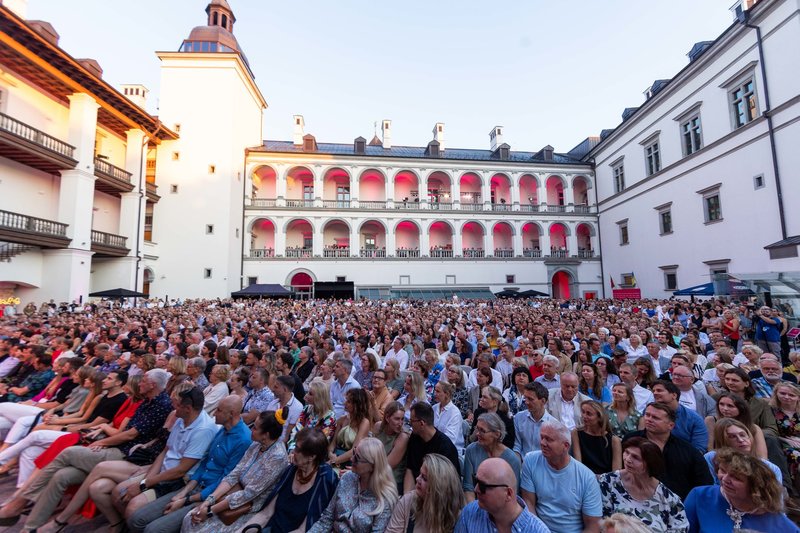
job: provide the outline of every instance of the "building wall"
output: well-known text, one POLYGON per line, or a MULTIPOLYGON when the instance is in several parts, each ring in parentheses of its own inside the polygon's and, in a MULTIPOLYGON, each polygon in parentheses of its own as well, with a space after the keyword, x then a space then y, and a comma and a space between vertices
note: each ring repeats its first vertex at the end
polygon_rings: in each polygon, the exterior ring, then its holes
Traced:
POLYGON ((113 234, 119 234, 120 222, 120 198, 95 190, 94 193, 94 211, 92 229, 113 234))
MULTIPOLYGON (((800 270, 798 258, 771 260, 764 246, 782 239, 767 120, 764 116, 766 97, 754 31, 737 25, 726 33, 716 43, 626 121, 591 153, 595 161, 600 213, 600 227, 606 287, 610 289, 610 278, 621 281, 621 274, 633 272, 644 296, 671 296, 665 285, 665 271, 676 271, 679 288, 709 282, 711 268, 725 268, 731 273, 800 270), (736 130, 728 90, 747 75, 754 76, 759 117, 736 130), (680 126, 686 111, 698 107, 702 123, 703 149, 687 156, 683 153, 680 126), (718 184, 723 220, 711 224, 706 221, 703 190, 718 184), (644 146, 657 137, 663 166, 659 172, 647 176, 644 146), (671 203, 673 232, 661 235, 658 208, 671 203), (613 169, 621 160, 624 166, 626 187, 620 194, 614 191, 613 169), (621 244, 620 225, 627 220, 630 244, 621 244), (763 176, 764 187, 755 188, 755 176, 763 176)), ((760 4, 767 9, 756 10, 750 22, 762 28, 766 66, 789 236, 800 234, 800 220, 794 210, 800 191, 792 179, 800 162, 796 148, 800 139, 800 76, 800 59, 786 50, 800 47, 800 19, 795 1, 778 1, 760 4)))

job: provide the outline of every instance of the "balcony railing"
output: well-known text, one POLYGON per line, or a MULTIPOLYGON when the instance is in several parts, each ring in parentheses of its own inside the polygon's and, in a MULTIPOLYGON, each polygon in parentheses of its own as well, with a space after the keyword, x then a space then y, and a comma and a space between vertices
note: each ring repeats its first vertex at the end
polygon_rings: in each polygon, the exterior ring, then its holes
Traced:
POLYGON ((95 230, 91 230, 91 238, 92 244, 96 244, 106 246, 117 248, 126 248, 126 244, 127 238, 123 236, 108 233, 95 230))
POLYGON ((537 248, 527 248, 523 250, 523 257, 534 258, 540 258, 542 257, 541 250, 537 248))
POLYGON ((430 249, 430 258, 450 258, 454 257, 454 253, 452 249, 442 248, 434 248, 436 247, 430 249))
POLYGON ((567 212, 567 206, 563 205, 548 205, 547 208, 548 212, 553 213, 563 213, 567 212))
POLYGON ((250 258, 271 258, 275 257, 275 250, 272 248, 265 248, 261 249, 250 249, 250 258))
POLYGON ((128 183, 131 183, 131 178, 132 174, 119 167, 111 164, 99 157, 95 157, 94 162, 95 168, 95 172, 103 174, 112 178, 118 180, 128 183))
POLYGON ((539 204, 521 204, 520 207, 520 211, 523 212, 539 212, 540 208, 539 204))
POLYGON ((9 133, 36 145, 47 149, 60 155, 71 159, 74 158, 74 147, 56 138, 5 114, 0 113, 0 130, 9 133))
POLYGON ((593 258, 595 254, 593 250, 585 249, 579 249, 578 252, 578 257, 581 258, 586 259, 593 258))
POLYGON ((492 211, 511 211, 511 205, 504 203, 500 202, 502 203, 493 203, 492 206, 492 211))
POLYGON ((333 248, 325 248, 323 251, 323 257, 328 258, 345 258, 350 257, 350 247, 335 247, 333 248))
POLYGON ((310 208, 314 206, 313 200, 301 199, 286 199, 286 207, 303 208, 310 208))
POLYGON ((395 202, 395 208, 400 209, 413 210, 420 209, 420 205, 418 201, 399 200, 395 202))
POLYGON ((406 249, 402 248, 396 250, 396 257, 401 258, 420 258, 420 253, 419 249, 406 249))
POLYGON ((18 230, 52 236, 62 237, 66 237, 67 224, 57 222, 11 212, 0 210, 0 228, 18 230))
POLYGON ((251 205, 258 207, 276 207, 276 199, 258 198, 251 198, 251 205))
POLYGON ((288 258, 309 258, 313 256, 312 248, 296 247, 287 247, 285 251, 285 256, 288 258))
POLYGON ((513 249, 503 248, 496 248, 494 251, 494 257, 501 258, 512 258, 514 257, 514 253, 513 249))
POLYGON ((566 258, 570 255, 569 254, 568 250, 564 249, 551 249, 550 257, 559 258, 566 258))
POLYGON ((574 213, 581 214, 589 213, 590 211, 590 206, 582 204, 577 204, 573 206, 573 208, 574 213))
POLYGON ((369 258, 386 258, 386 248, 360 248, 360 257, 369 258))
POLYGON ((432 202, 429 204, 431 210, 452 210, 452 202, 432 202))
POLYGON ((323 207, 326 208, 349 209, 352 203, 348 200, 323 200, 323 207))
POLYGON ((464 258, 485 258, 485 252, 483 249, 467 248, 462 249, 462 254, 464 258))
POLYGON ((386 209, 386 201, 359 201, 359 207, 362 209, 386 209))
POLYGON ((483 203, 471 202, 461 202, 460 206, 462 211, 483 211, 483 203))

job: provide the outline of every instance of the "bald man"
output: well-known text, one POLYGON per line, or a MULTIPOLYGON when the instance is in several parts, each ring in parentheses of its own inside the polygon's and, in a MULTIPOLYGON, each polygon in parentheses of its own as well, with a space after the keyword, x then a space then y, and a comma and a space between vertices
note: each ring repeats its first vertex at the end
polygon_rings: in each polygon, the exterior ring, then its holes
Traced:
POLYGON ((127 523, 130 530, 138 533, 145 532, 176 531, 180 529, 183 518, 192 508, 212 494, 222 479, 232 471, 252 442, 249 429, 240 417, 243 406, 241 398, 236 395, 230 395, 221 400, 214 415, 216 423, 222 426, 212 441, 208 453, 200 463, 188 482, 182 489, 170 492, 159 497, 150 503, 138 509, 128 518, 127 523))
POLYGON ((454 533, 492 533, 500 531, 523 531, 533 533, 545 533, 550 531, 542 522, 528 510, 524 501, 516 493, 517 479, 510 465, 502 458, 488 458, 479 465, 475 478, 475 492, 477 500, 470 503, 463 509, 454 533))

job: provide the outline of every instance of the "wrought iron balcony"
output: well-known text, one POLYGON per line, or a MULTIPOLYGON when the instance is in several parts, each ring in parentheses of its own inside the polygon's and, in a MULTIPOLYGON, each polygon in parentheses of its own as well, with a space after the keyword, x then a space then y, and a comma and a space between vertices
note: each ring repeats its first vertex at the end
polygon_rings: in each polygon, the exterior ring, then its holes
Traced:
POLYGON ((48 173, 55 173, 61 170, 74 169, 78 162, 74 158, 75 148, 67 143, 8 115, 0 113, 0 156, 10 159, 48 173))
POLYGON ((64 248, 68 246, 71 240, 66 233, 68 225, 63 223, 7 211, 0 210, 0 240, 7 242, 25 245, 38 246, 45 248, 64 248))

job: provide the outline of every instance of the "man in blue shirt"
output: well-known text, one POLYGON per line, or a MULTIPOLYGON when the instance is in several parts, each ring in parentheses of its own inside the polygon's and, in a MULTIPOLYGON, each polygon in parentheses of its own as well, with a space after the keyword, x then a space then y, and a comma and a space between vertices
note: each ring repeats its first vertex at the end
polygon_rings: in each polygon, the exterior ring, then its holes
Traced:
POLYGON ((135 511, 127 521, 129 529, 136 533, 162 531, 179 531, 184 517, 195 505, 204 500, 215 490, 221 480, 233 470, 252 442, 250 431, 241 419, 242 401, 240 397, 232 394, 221 401, 215 413, 215 421, 222 426, 211 443, 208 453, 199 464, 189 481, 182 489, 173 491, 162 496, 135 511))
POLYGON ((516 493, 516 476, 508 463, 500 458, 489 458, 481 463, 475 475, 475 492, 477 500, 470 503, 463 509, 455 529, 455 533, 494 533, 501 530, 516 533, 547 533, 549 530, 542 521, 530 512, 523 501, 516 493))
POLYGON ((558 421, 548 421, 543 424, 540 433, 542 450, 530 453, 524 459, 520 481, 522 497, 530 510, 534 511, 550 530, 567 533, 577 533, 584 532, 599 533, 602 513, 602 502, 599 484, 593 472, 587 467, 570 457, 571 434, 568 428, 558 421))
MULTIPOLYGON (((691 443, 702 453, 706 452, 708 444, 708 432, 703 419, 700 415, 680 404, 681 391, 674 383, 663 380, 657 380, 651 388, 656 402, 663 403, 675 411, 676 416, 675 425, 671 433, 675 436, 691 443)), ((684 367, 679 367, 681 372, 690 372, 684 367)))
POLYGON ((549 420, 556 420, 545 409, 549 394, 548 389, 539 382, 526 383, 523 394, 527 410, 518 412, 514 418, 515 438, 514 451, 523 459, 530 452, 540 450, 540 429, 542 424, 549 420))

